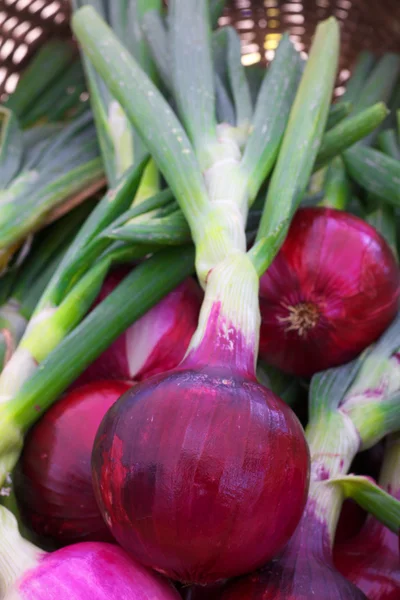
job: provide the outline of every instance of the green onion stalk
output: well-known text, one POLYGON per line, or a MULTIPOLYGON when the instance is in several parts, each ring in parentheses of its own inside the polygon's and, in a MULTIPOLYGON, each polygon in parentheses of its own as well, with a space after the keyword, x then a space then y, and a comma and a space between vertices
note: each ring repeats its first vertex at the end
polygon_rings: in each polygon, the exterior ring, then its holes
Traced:
MULTIPOLYGON (((362 504, 362 497, 368 497, 369 489, 377 491, 367 478, 350 476, 344 478, 356 453, 370 448, 387 435, 400 429, 400 372, 398 358, 398 338, 400 330, 400 318, 398 317, 375 345, 365 351, 358 359, 347 365, 315 375, 311 381, 309 408, 309 423, 306 429, 306 436, 309 443, 311 456, 311 479, 308 503, 312 517, 320 518, 326 526, 326 543, 331 549, 344 495, 353 497, 362 504)), ((381 500, 381 511, 379 505, 364 504, 385 522, 386 503, 381 500)), ((400 513, 396 512, 391 521, 392 528, 400 525, 399 517, 400 513)))
POLYGON ((81 200, 91 195, 104 184, 102 163, 99 153, 95 130, 91 116, 88 111, 61 128, 49 126, 39 127, 27 132, 21 131, 17 119, 9 109, 0 108, 1 143, 0 148, 0 269, 6 266, 12 253, 23 243, 24 239, 50 219, 72 205, 77 197, 81 200))
POLYGON ((93 206, 91 202, 86 202, 58 221, 53 225, 46 228, 36 236, 28 255, 20 267, 16 267, 0 279, 0 288, 7 287, 7 281, 11 276, 13 280, 2 300, 0 307, 0 328, 1 332, 0 343, 0 371, 11 357, 24 333, 29 320, 43 292, 59 264, 68 246, 71 242, 79 226, 87 216, 93 206))
MULTIPOLYGON (((114 97, 107 84, 97 72, 83 52, 82 56, 90 92, 90 100, 94 114, 102 154, 108 181, 110 188, 115 187, 126 170, 132 166, 140 164, 147 154, 146 146, 135 128, 129 121, 118 100, 114 97)), ((162 0, 135 0, 129 3, 119 0, 73 0, 73 6, 75 11, 84 6, 91 6, 109 25, 124 46, 131 54, 153 82, 157 83, 157 71, 142 32, 142 24, 149 10, 162 17, 162 0)), ((153 195, 159 191, 159 176, 153 160, 148 162, 141 185, 132 201, 136 203, 153 195)))
MULTIPOLYGON (((183 124, 177 118, 156 87, 92 8, 85 7, 76 12, 73 18, 74 29, 82 48, 147 145, 189 224, 196 246, 196 265, 199 278, 204 286, 209 272, 226 259, 240 264, 251 284, 250 295, 258 307, 258 276, 246 254, 245 227, 248 209, 253 202, 262 183, 274 165, 289 118, 303 68, 299 57, 286 35, 282 40, 274 62, 266 73, 255 108, 251 110, 251 132, 244 147, 235 127, 219 126, 216 121, 213 69, 206 3, 172 2, 170 9, 170 44, 174 59, 174 96, 183 124), (187 59, 193 48, 193 27, 196 27, 196 70, 187 59), (185 92, 190 77, 196 78, 185 92)), ((19 452, 23 433, 48 405, 43 395, 32 402, 32 388, 49 376, 54 383, 46 393, 54 401, 67 383, 65 377, 54 378, 54 367, 46 367, 47 363, 81 329, 79 324, 97 294, 112 261, 131 260, 155 250, 151 244, 133 245, 102 236, 103 231, 131 207, 131 200, 137 192, 147 163, 146 157, 139 165, 129 168, 115 189, 111 190, 94 210, 65 255, 39 303, 18 348, 4 369, 0 379, 0 390, 4 428, 10 434, 3 437, 4 458, 2 474, 11 468, 19 452)), ((337 23, 331 20, 323 25, 318 36, 317 51, 322 46, 323 58, 309 60, 296 109, 297 119, 306 104, 308 130, 299 130, 297 143, 307 155, 309 164, 297 163, 295 173, 303 171, 305 166, 311 171, 324 129, 329 107, 337 60, 337 23), (310 82, 314 85, 313 98, 320 120, 314 125, 315 111, 309 108, 310 92, 305 92, 310 82), (326 70, 326 64, 331 65, 326 85, 320 87, 320 69, 326 70), (324 29, 334 49, 323 44, 324 29), (306 145, 301 137, 305 131, 309 134, 306 145)), ((249 111, 249 95, 243 80, 239 42, 236 38, 234 55, 240 76, 234 105, 249 111)), ((97 355, 87 351, 85 358, 92 356, 92 361, 106 346, 102 346, 108 335, 94 345, 97 355)), ((77 362, 76 376, 87 366, 77 362)), ((296 124, 289 129, 296 135, 296 124)), ((309 175, 303 173, 304 186, 309 175)), ((146 268, 146 262, 136 270, 146 268)))

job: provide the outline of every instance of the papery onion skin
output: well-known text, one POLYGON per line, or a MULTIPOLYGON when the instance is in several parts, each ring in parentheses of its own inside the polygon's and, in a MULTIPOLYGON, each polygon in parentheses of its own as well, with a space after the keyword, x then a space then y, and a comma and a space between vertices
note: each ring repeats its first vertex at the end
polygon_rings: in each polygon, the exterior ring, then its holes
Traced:
POLYGON ((334 567, 328 534, 324 523, 315 516, 311 516, 312 503, 308 503, 307 508, 298 529, 281 556, 268 564, 260 571, 229 583, 221 596, 221 600, 309 600, 313 598, 320 600, 368 600, 363 592, 342 576, 334 567))
POLYGON ((179 594, 167 580, 136 563, 120 548, 114 545, 98 542, 86 542, 70 546, 44 556, 36 567, 28 571, 24 575, 6 595, 4 600, 168 600, 179 600, 179 594))
POLYGON ((335 564, 337 568, 347 579, 351 581, 365 593, 369 600, 398 600, 400 596, 400 564, 398 550, 398 536, 371 517, 369 517, 361 532, 355 537, 345 543, 335 545, 334 554, 335 564))
POLYGON ((103 515, 117 541, 140 562, 176 580, 188 583, 210 583, 253 570, 277 553, 291 536, 302 514, 308 487, 309 453, 301 426, 293 412, 276 396, 246 373, 248 365, 244 359, 243 370, 229 368, 222 352, 218 352, 215 344, 199 350, 196 356, 189 355, 178 369, 153 377, 131 389, 109 410, 98 431, 93 453, 93 482, 103 515))
POLYGON ((112 541, 113 539, 101 515, 94 495, 91 476, 91 452, 97 429, 106 412, 118 398, 132 386, 132 382, 118 381, 96 381, 68 392, 48 410, 27 436, 22 454, 15 473, 15 490, 18 503, 24 523, 40 538, 50 539, 60 546, 79 541, 112 541))
POLYGON ((394 318, 399 307, 400 278, 398 265, 390 247, 378 232, 366 222, 350 214, 330 208, 316 207, 299 209, 293 220, 287 237, 279 253, 260 281, 260 304, 262 319, 260 342, 260 356, 267 362, 295 375, 308 377, 319 371, 350 361, 380 336, 394 318))
MULTIPOLYGON (((100 379, 132 379, 140 381, 154 374, 164 372, 177 366, 183 358, 197 325, 202 296, 202 292, 198 285, 192 278, 188 278, 165 297, 130 327, 104 352, 85 371, 77 380, 77 385, 100 379)), ((130 271, 125 267, 119 267, 110 272, 94 305, 96 305, 108 296, 130 271)))

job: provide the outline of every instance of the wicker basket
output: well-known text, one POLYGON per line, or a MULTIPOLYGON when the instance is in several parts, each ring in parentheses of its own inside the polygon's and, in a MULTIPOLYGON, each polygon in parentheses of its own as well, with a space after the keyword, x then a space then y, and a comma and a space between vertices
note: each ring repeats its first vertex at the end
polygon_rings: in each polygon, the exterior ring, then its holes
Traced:
MULTIPOLYGON (((342 23, 342 50, 338 94, 348 77, 355 57, 360 50, 367 48, 379 53, 386 51, 400 51, 400 0, 230 0, 220 24, 233 24, 242 36, 243 62, 248 65, 260 61, 265 62, 272 58, 282 31, 289 30, 296 45, 300 50, 307 52, 313 32, 318 21, 334 14, 342 23)), ((51 37, 67 37, 71 35, 68 25, 70 10, 70 0, 0 0, 0 97, 13 91, 18 80, 18 76, 43 41, 51 37)))

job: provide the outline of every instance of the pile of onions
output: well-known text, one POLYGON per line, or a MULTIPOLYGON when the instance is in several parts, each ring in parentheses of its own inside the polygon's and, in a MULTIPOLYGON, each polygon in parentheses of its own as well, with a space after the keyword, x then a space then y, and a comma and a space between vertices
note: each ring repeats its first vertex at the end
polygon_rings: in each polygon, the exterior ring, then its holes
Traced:
MULTIPOLYGON (((182 360, 197 325, 202 297, 202 292, 198 285, 192 278, 188 278, 125 331, 111 346, 94 361, 77 380, 76 385, 100 379, 124 379, 140 381, 154 374, 164 372, 176 366, 182 360)), ((117 267, 108 275, 96 300, 95 306, 109 295, 130 271, 125 267, 117 267)))
POLYGON ((98 431, 93 453, 93 477, 96 494, 104 517, 117 541, 141 563, 181 582, 207 584, 258 568, 281 550, 294 531, 302 514, 307 494, 309 459, 308 449, 301 426, 293 412, 272 392, 258 383, 255 375, 256 329, 258 321, 257 277, 245 255, 235 254, 216 266, 209 275, 199 326, 185 359, 177 368, 139 383, 123 395, 107 413, 98 431), (233 320, 232 305, 237 309, 233 320))
POLYGON ((399 305, 400 283, 400 272, 392 251, 381 235, 366 222, 353 215, 330 208, 301 208, 295 215, 287 237, 279 253, 260 281, 260 303, 262 318, 260 341, 260 354, 267 362, 295 375, 308 377, 319 371, 350 361, 381 335, 395 317, 399 305))
POLYGON ((93 382, 68 392, 48 410, 27 436, 23 452, 15 472, 15 493, 24 524, 39 537, 63 545, 79 541, 112 541, 113 539, 99 511, 93 490, 91 472, 91 452, 97 429, 105 413, 123 393, 130 389, 132 383, 114 380, 93 382))

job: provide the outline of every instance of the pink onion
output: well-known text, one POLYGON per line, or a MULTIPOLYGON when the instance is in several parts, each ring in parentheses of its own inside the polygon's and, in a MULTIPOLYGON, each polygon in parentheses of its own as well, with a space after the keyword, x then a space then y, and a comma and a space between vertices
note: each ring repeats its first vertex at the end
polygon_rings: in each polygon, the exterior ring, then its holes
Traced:
POLYGON ((48 410, 27 436, 22 455, 15 474, 15 490, 18 503, 24 523, 41 538, 48 538, 62 545, 78 541, 109 541, 113 539, 99 511, 93 490, 90 465, 92 448, 98 427, 105 413, 116 400, 132 386, 130 382, 116 381, 100 381, 85 385, 68 392, 48 410))
POLYGON ((36 565, 29 568, 7 593, 4 600, 78 600, 179 600, 179 594, 168 581, 135 562, 120 548, 114 545, 98 542, 87 542, 75 544, 52 553, 39 555, 36 565))
MULTIPOLYGON (((176 366, 182 360, 197 325, 202 296, 202 292, 197 284, 193 279, 189 278, 171 292, 130 327, 91 365, 86 370, 77 380, 77 385, 100 379, 124 379, 140 381, 154 374, 166 371, 176 366)), ((106 279, 95 304, 100 302, 111 293, 120 282, 129 272, 128 268, 120 267, 111 272, 106 279)))
POLYGON ((131 389, 108 411, 98 431, 93 453, 93 477, 96 494, 104 517, 117 541, 140 562, 174 579, 189 583, 210 583, 253 570, 280 551, 294 531, 303 511, 308 487, 309 454, 302 428, 293 412, 272 392, 258 383, 255 374, 255 354, 257 350, 258 300, 258 282, 255 271, 248 268, 249 260, 233 254, 210 272, 199 325, 186 357, 178 367, 166 373, 154 376, 131 389))
POLYGON ((387 243, 375 229, 361 219, 341 211, 325 208, 303 208, 296 213, 285 242, 274 261, 260 281, 260 300, 262 320, 260 343, 260 354, 268 363, 300 376, 310 376, 316 372, 348 362, 379 337, 395 317, 399 305, 400 277, 395 258, 387 243))

